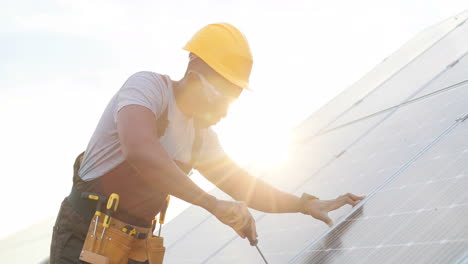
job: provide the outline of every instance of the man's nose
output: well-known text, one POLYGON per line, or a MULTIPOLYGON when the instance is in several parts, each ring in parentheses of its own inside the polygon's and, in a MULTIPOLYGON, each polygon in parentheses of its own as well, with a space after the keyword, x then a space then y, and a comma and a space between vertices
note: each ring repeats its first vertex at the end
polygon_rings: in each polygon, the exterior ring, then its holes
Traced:
POLYGON ((228 111, 228 107, 224 107, 223 110, 222 112, 221 110, 221 118, 227 117, 226 116, 228 111))

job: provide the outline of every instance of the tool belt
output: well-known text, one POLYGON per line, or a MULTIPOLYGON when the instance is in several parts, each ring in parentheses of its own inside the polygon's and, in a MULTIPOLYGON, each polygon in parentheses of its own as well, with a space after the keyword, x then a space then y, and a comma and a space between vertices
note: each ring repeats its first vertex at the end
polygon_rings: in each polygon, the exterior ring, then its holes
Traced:
POLYGON ((80 191, 73 187, 71 193, 67 198, 75 210, 84 217, 86 221, 90 221, 87 233, 80 256, 80 260, 92 264, 127 264, 129 258, 130 259, 141 262, 147 261, 151 264, 159 264, 163 263, 165 248, 163 244, 163 237, 153 235, 154 227, 141 227, 127 223, 107 214, 103 211, 98 218, 94 213, 97 203, 94 201, 82 199, 80 191), (105 228, 103 223, 106 218, 110 218, 109 227, 105 228))
POLYGON ((110 226, 104 230, 103 221, 105 214, 102 214, 97 224, 96 232, 95 233, 96 216, 94 216, 89 226, 88 232, 80 256, 80 260, 93 264, 127 264, 129 258, 141 262, 148 260, 149 264, 159 264, 163 263, 165 248, 163 244, 163 238, 152 234, 151 228, 147 228, 132 226, 115 218, 111 218, 110 226))

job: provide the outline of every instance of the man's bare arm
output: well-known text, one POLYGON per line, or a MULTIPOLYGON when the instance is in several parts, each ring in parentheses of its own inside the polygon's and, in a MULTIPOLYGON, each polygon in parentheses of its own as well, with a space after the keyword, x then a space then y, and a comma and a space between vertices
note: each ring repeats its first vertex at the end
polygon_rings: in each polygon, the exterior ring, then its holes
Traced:
POLYGON ((318 199, 302 201, 299 197, 282 191, 261 180, 256 178, 241 168, 226 156, 219 162, 203 165, 198 168, 201 173, 208 179, 236 200, 244 201, 250 207, 257 210, 270 213, 287 213, 300 212, 304 214, 309 215, 331 226, 333 225, 333 221, 328 215, 329 212, 337 209, 347 204, 354 206, 366 197, 364 196, 359 196, 349 193, 340 196, 335 199, 329 200, 318 200, 318 199))
POLYGON ((269 213, 291 213, 299 211, 300 198, 294 195, 282 191, 263 181, 251 175, 246 171, 241 168, 226 155, 223 159, 215 163, 201 165, 197 168, 201 174, 230 196, 239 201, 244 201, 250 208, 269 213))
POLYGON ((146 179, 147 184, 162 193, 168 193, 188 202, 202 207, 211 212, 216 203, 216 198, 208 194, 201 189, 186 176, 177 166, 167 153, 160 143, 157 135, 156 118, 150 110, 142 106, 136 105, 128 105, 121 109, 118 114, 117 125, 119 137, 124 155, 125 159, 138 171, 140 175, 146 179))

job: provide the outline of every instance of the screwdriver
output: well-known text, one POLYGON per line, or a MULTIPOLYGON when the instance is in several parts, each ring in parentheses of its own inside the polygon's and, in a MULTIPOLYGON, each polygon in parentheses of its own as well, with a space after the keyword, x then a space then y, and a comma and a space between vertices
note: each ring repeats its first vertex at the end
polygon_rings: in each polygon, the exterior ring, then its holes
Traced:
POLYGON ((94 229, 93 234, 94 238, 95 237, 99 218, 102 214, 101 209, 103 204, 106 202, 107 198, 108 197, 100 195, 93 193, 85 192, 81 194, 81 198, 84 199, 88 199, 97 201, 97 203, 95 215, 96 216, 94 229))
POLYGON ((112 193, 109 198, 107 203, 106 212, 107 213, 105 216, 103 223, 103 230, 101 235, 101 239, 103 239, 104 234, 106 230, 110 225, 110 222, 114 212, 116 211, 119 203, 119 195, 115 193, 112 193))
POLYGON ((266 264, 268 264, 267 260, 266 259, 261 251, 258 246, 258 241, 255 237, 255 239, 253 239, 248 235, 252 232, 251 227, 251 226, 249 223, 245 229, 245 233, 249 241, 251 246, 255 246, 257 250, 266 264))
POLYGON ((261 256, 266 264, 268 264, 267 260, 266 259, 259 248, 257 244, 255 244, 255 246, 261 256))
POLYGON ((158 233, 159 238, 161 235, 162 225, 164 224, 165 218, 166 213, 170 199, 170 198, 169 194, 166 198, 165 204, 164 205, 160 213, 159 222, 160 223, 160 227, 158 233))
POLYGON ((157 216, 155 216, 155 217, 152 221, 152 233, 153 235, 158 221, 158 220, 157 216))

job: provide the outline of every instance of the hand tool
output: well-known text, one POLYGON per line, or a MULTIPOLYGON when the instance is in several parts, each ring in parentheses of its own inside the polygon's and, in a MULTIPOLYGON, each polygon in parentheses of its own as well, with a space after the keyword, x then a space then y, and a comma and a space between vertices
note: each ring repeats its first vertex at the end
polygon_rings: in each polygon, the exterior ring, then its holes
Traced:
POLYGON ((116 211, 119 203, 119 195, 115 193, 112 193, 109 197, 106 208, 106 214, 104 218, 103 225, 103 230, 101 235, 101 239, 103 239, 104 234, 106 230, 110 225, 110 222, 114 212, 116 211))
POLYGON ((124 225, 126 226, 121 229, 121 230, 131 236, 135 235, 137 233, 135 227, 131 225, 124 225))
POLYGON ((158 219, 156 215, 155 217, 152 221, 152 233, 153 235, 158 222, 158 219))
POLYGON ((136 228, 134 226, 130 225, 126 225, 120 230, 127 234, 131 236, 136 238, 137 239, 145 239, 148 237, 148 233, 142 232, 138 232, 136 228))
POLYGON ((81 194, 81 198, 84 199, 88 199, 97 201, 95 216, 96 216, 93 234, 93 237, 95 237, 99 219, 99 216, 103 215, 102 214, 101 209, 103 205, 107 200, 107 197, 102 195, 100 195, 93 193, 87 192, 85 192, 81 194))
POLYGON ((258 246, 258 241, 255 237, 255 239, 253 239, 249 236, 253 231, 252 229, 251 231, 251 226, 250 224, 243 230, 245 231, 244 233, 247 237, 249 241, 251 246, 255 246, 265 263, 268 264, 267 260, 266 259, 261 251, 258 246))
POLYGON ((259 248, 257 244, 255 246, 257 249, 259 253, 263 259, 266 264, 268 264, 267 260, 266 259, 259 248))
POLYGON ((165 203, 160 213, 159 221, 160 225, 160 230, 159 228, 158 236, 161 236, 162 225, 164 224, 166 213, 170 199, 170 198, 169 194, 166 198, 166 199, 165 203))

